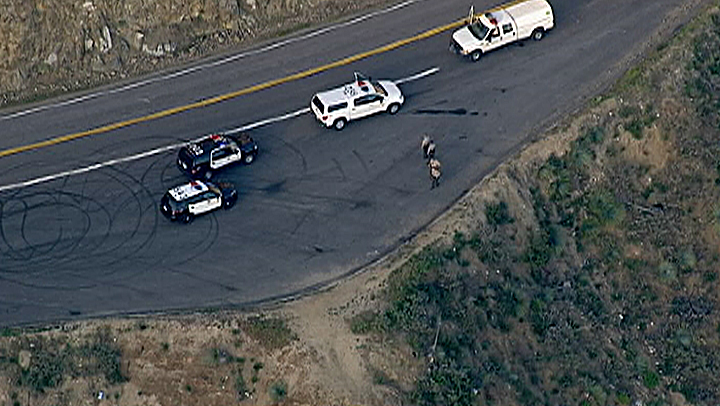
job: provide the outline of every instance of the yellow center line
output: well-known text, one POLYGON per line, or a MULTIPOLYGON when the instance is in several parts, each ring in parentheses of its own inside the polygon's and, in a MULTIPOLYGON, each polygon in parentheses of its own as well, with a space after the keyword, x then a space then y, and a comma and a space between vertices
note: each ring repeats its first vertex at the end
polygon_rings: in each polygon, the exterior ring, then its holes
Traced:
POLYGON ((462 26, 467 20, 463 19, 443 26, 431 29, 412 37, 394 42, 372 50, 351 56, 325 65, 300 72, 281 78, 272 80, 243 89, 185 105, 164 110, 144 116, 102 126, 97 128, 53 138, 35 143, 12 148, 0 151, 0 158, 24 152, 54 145, 130 126, 136 124, 158 119, 190 110, 211 105, 292 81, 300 79, 382 53, 390 51, 414 42, 428 38, 448 30, 462 26))

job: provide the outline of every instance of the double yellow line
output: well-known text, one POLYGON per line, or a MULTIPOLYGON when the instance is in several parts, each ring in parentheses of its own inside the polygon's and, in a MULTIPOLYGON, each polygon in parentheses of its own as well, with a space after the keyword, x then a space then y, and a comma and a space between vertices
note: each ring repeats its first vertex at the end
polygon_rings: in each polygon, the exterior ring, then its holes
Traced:
POLYGON ((169 116, 190 110, 211 105, 292 81, 300 79, 382 53, 387 52, 417 41, 422 40, 452 29, 462 26, 467 20, 461 20, 440 27, 434 28, 412 37, 394 42, 384 46, 362 53, 358 54, 318 67, 310 69, 285 77, 269 81, 236 91, 193 103, 160 111, 152 114, 115 123, 84 131, 66 135, 34 143, 0 151, 0 158, 24 152, 38 149, 90 136, 169 116))

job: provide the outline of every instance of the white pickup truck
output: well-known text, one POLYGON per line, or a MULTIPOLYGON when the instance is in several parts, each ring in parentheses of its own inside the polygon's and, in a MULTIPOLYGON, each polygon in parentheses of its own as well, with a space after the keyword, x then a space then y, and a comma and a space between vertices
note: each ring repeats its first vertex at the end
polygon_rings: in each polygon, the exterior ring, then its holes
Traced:
POLYGON ((480 14, 475 14, 471 8, 468 24, 453 33, 450 48, 453 52, 469 57, 473 61, 479 60, 485 53, 513 42, 526 39, 531 37, 535 40, 540 40, 544 37, 546 32, 554 27, 554 17, 552 9, 547 0, 516 0, 480 14))

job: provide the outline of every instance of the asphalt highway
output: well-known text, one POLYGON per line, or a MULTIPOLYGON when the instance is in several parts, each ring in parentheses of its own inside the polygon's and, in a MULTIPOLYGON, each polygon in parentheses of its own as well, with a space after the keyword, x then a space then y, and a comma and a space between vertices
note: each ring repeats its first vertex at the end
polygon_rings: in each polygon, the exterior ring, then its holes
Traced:
MULTIPOLYGON (((553 0, 557 27, 542 41, 513 45, 489 54, 474 64, 448 52, 449 31, 375 56, 220 102, 100 133, 0 157, 0 325, 36 323, 109 315, 249 305, 291 297, 342 277, 381 257, 429 223, 526 141, 611 83, 659 32, 668 36, 696 9, 676 13, 688 0, 553 0), (186 181, 175 166, 176 149, 170 146, 213 132, 229 131, 307 108, 313 93, 350 82, 356 69, 378 79, 403 79, 431 69, 437 72, 400 84, 407 101, 397 116, 383 114, 349 124, 342 132, 321 128, 310 114, 299 114, 249 130, 262 149, 255 164, 228 169, 217 178, 233 182, 241 192, 236 207, 200 217, 188 226, 169 222, 159 213, 158 202, 166 189, 186 181), (444 171, 441 186, 433 191, 419 147, 423 132, 433 135, 444 171), (123 160, 152 150, 146 157, 123 160)), ((172 109, 296 74, 446 25, 467 15, 468 2, 457 0, 420 0, 351 24, 327 26, 323 32, 307 31, 283 46, 264 45, 236 57, 237 53, 201 62, 183 74, 161 73, 144 79, 143 85, 108 88, 86 94, 87 100, 68 102, 78 95, 0 112, 0 152, 172 109)), ((475 11, 489 8, 494 2, 475 2, 475 11)))

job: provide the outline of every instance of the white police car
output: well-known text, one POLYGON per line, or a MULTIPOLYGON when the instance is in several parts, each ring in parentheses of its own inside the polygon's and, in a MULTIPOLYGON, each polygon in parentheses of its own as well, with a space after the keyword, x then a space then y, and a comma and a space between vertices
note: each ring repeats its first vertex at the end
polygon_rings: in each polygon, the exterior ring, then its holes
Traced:
POLYGON ((356 72, 355 81, 338 88, 318 93, 311 99, 310 107, 319 122, 327 128, 334 128, 339 131, 343 129, 348 122, 377 113, 386 111, 390 114, 396 114, 404 102, 404 97, 396 84, 391 81, 385 80, 374 81, 356 72))
POLYGON ((167 191, 161 200, 160 207, 161 213, 171 220, 179 220, 185 223, 191 222, 196 215, 206 213, 222 207, 228 209, 234 205, 238 198, 238 194, 234 186, 228 183, 222 183, 214 184, 206 182, 197 181, 193 181, 189 183, 177 186, 167 191))

